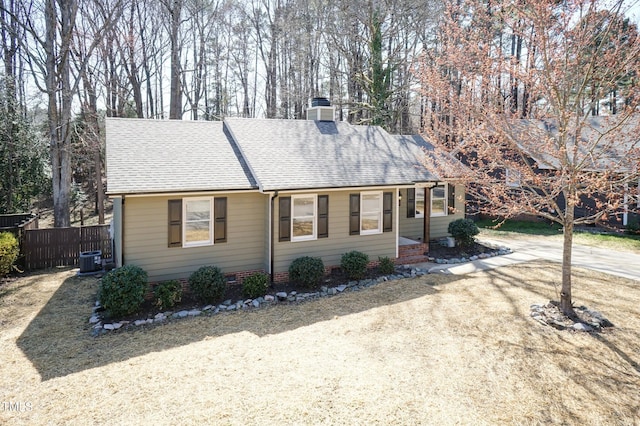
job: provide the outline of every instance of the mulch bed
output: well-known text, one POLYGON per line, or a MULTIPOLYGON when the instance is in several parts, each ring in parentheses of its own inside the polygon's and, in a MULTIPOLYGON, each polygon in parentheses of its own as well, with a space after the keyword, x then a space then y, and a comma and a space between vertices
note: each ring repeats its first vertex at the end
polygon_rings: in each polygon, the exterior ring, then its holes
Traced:
POLYGON ((430 241, 428 256, 439 259, 449 259, 475 256, 494 251, 496 250, 476 242, 471 246, 463 248, 458 246, 452 247, 448 247, 444 246, 437 241, 430 241))

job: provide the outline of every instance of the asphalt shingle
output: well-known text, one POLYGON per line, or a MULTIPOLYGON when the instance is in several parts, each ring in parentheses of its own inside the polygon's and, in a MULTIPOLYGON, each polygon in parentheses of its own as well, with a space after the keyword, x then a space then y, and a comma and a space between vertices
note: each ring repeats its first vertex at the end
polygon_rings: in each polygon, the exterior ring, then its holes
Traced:
POLYGON ((257 181, 263 190, 278 190, 369 186, 398 185, 439 180, 420 163, 425 149, 431 146, 418 137, 391 135, 378 126, 362 126, 341 122, 331 122, 299 120, 265 119, 249 119, 231 118, 224 121, 250 167, 257 181))
POLYGON ((246 166, 238 157, 232 144, 223 130, 223 122, 106 118, 106 146, 108 193, 113 194, 142 193, 156 193, 177 191, 242 190, 256 188, 256 184, 246 166))

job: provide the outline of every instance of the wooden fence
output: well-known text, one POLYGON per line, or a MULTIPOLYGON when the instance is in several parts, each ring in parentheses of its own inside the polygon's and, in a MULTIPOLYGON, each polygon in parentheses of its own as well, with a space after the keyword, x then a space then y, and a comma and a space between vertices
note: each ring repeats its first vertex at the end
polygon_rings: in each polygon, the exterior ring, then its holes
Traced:
POLYGON ((21 242, 24 259, 24 267, 29 270, 60 266, 78 266, 80 252, 101 250, 103 259, 108 259, 112 257, 112 243, 109 234, 109 225, 97 225, 93 226, 25 230, 21 242))

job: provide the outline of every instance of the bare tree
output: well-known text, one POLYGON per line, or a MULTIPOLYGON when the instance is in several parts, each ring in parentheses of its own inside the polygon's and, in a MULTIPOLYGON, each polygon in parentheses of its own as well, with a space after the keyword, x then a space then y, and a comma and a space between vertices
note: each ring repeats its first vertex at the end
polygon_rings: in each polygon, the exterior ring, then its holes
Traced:
MULTIPOLYGON (((421 69, 423 92, 428 104, 425 113, 425 134, 442 150, 460 156, 469 166, 463 170, 469 192, 477 202, 478 211, 504 217, 531 214, 562 224, 564 232, 562 283, 560 306, 565 314, 573 316, 571 269, 572 240, 574 225, 594 222, 620 209, 626 197, 638 195, 631 188, 638 188, 640 147, 637 137, 640 121, 636 112, 639 105, 638 88, 631 84, 619 88, 618 96, 626 102, 615 116, 591 118, 592 103, 607 96, 623 75, 636 75, 640 69, 640 41, 631 27, 620 26, 624 20, 610 18, 597 11, 604 9, 600 1, 584 0, 559 3, 553 0, 516 4, 504 1, 488 3, 481 1, 450 1, 440 29, 442 44, 439 54, 425 55, 421 69), (587 199, 595 200, 595 211, 580 217, 574 211, 587 199), (522 119, 524 109, 531 119, 522 119), (505 43, 502 37, 509 37, 512 43, 505 43), (603 29, 608 34, 604 38, 599 29, 603 29)), ((623 2, 618 0, 611 12, 620 16, 623 2)))

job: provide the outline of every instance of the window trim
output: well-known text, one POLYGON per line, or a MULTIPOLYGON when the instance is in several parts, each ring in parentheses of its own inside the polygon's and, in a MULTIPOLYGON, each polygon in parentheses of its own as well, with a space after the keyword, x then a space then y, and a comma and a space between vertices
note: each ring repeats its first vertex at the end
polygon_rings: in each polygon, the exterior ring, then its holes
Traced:
POLYGON ((360 193, 360 235, 374 235, 383 233, 383 212, 384 208, 383 203, 383 191, 364 191, 360 193), (362 228, 363 222, 363 216, 366 214, 372 214, 369 212, 364 212, 364 198, 368 195, 378 195, 378 229, 373 229, 365 230, 362 228))
MULTIPOLYGON (((291 197, 290 228, 290 241, 293 242, 308 241, 312 241, 317 239, 318 212, 317 210, 318 206, 317 194, 292 194, 291 197), (294 215, 295 209, 295 199, 303 199, 305 198, 312 198, 313 200, 312 216, 310 216, 312 218, 312 235, 298 236, 294 236, 294 228, 293 230, 295 219, 298 217, 294 215)), ((308 218, 308 216, 300 216, 304 218, 308 218)))
POLYGON ((185 248, 209 246, 214 245, 214 221, 215 223, 214 197, 186 197, 182 199, 182 232, 183 238, 182 247, 185 248), (209 201, 209 239, 191 242, 187 242, 187 224, 195 221, 189 221, 187 218, 187 206, 189 202, 196 202, 199 201, 209 201))
POLYGON ((448 188, 447 183, 442 183, 444 184, 439 184, 434 186, 430 188, 430 217, 443 217, 448 215, 448 188), (433 203, 437 200, 442 200, 444 204, 443 212, 438 212, 434 213, 433 203), (439 198, 434 197, 434 190, 439 187, 443 187, 443 197, 437 197, 439 198))

